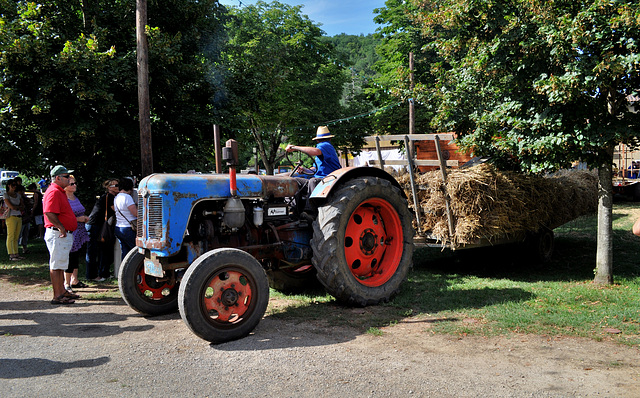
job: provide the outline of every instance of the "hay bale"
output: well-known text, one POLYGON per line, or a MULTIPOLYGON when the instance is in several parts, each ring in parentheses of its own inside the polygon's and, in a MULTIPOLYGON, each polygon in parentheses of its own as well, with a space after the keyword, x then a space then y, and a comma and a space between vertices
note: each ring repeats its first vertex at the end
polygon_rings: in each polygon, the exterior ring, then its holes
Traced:
MULTIPOLYGON (((458 245, 470 244, 482 239, 494 240, 498 238, 525 231, 537 231, 544 227, 552 229, 583 215, 595 213, 597 206, 597 177, 590 172, 573 171, 550 177, 529 176, 513 172, 500 172, 491 165, 485 163, 468 169, 456 169, 449 172, 446 189, 450 197, 450 206, 455 224, 453 236, 449 236, 445 199, 440 171, 434 171, 416 176, 416 183, 419 187, 418 200, 422 210, 421 225, 423 231, 427 231, 440 242, 458 245)), ((409 199, 410 205, 414 206, 409 176, 405 175, 398 179, 409 199)))

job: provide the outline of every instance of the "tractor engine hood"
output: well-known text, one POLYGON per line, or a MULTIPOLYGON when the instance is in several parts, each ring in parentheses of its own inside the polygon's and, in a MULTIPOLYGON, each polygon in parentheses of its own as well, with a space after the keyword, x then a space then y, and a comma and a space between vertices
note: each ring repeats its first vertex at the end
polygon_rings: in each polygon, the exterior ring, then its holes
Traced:
MULTIPOLYGON (((196 203, 205 200, 223 200, 231 197, 229 181, 229 176, 225 174, 152 174, 141 180, 138 190, 139 222, 142 226, 137 232, 137 246, 151 250, 159 256, 166 257, 177 253, 180 249, 192 210, 196 203)), ((237 178, 237 198, 242 199, 262 199, 292 197, 298 191, 298 183, 294 178, 270 176, 239 174, 237 178)))
MULTIPOLYGON (((139 185, 139 194, 143 196, 144 192, 169 195, 173 195, 176 201, 182 198, 191 198, 195 200, 207 198, 231 198, 229 182, 229 176, 225 174, 153 174, 144 178, 139 185)), ((265 198, 272 197, 279 198, 292 196, 298 191, 298 185, 295 179, 288 177, 283 177, 243 174, 237 174, 237 196, 241 198, 265 198)))

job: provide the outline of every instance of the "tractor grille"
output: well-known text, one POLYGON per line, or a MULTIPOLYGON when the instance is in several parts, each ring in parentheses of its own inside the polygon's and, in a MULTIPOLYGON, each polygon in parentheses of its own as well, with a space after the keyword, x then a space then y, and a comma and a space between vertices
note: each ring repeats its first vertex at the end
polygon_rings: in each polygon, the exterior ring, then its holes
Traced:
POLYGON ((158 196, 151 195, 148 200, 147 222, 148 228, 148 239, 161 239, 162 237, 163 226, 162 211, 162 198, 158 196))
POLYGON ((143 212, 144 198, 140 195, 138 195, 138 202, 137 223, 137 237, 143 238, 143 212))
POLYGON ((145 201, 143 197, 139 195, 138 202, 138 217, 137 221, 138 223, 137 236, 142 238, 144 235, 143 226, 144 228, 144 217, 145 209, 147 215, 146 219, 147 223, 147 239, 161 239, 162 237, 163 224, 162 215, 162 197, 152 195, 148 198, 146 210, 145 207, 145 201))

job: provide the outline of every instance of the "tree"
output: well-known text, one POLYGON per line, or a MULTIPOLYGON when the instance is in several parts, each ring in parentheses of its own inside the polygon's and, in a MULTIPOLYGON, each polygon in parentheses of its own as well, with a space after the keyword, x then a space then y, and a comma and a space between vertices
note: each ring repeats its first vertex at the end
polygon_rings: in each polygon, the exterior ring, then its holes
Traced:
POLYGON ((540 0, 470 1, 465 0, 425 1, 411 0, 420 10, 413 16, 423 29, 423 34, 429 38, 428 48, 436 51, 442 60, 432 66, 437 79, 433 87, 423 87, 421 97, 439 105, 432 124, 439 129, 457 131, 462 137, 461 144, 481 156, 490 156, 500 161, 503 167, 519 168, 531 172, 551 171, 561 167, 568 167, 571 161, 579 159, 599 169, 599 187, 597 269, 595 283, 611 283, 612 199, 611 171, 613 148, 619 142, 634 143, 640 123, 640 115, 629 110, 630 100, 640 86, 638 67, 640 60, 640 3, 629 0, 565 0, 550 2, 540 0))
MULTIPOLYGON (((86 187, 90 180, 97 189, 100 180, 112 175, 138 175, 140 166, 137 109, 135 39, 135 2, 120 0, 70 1, 52 0, 43 3, 9 0, 0 0, 0 65, 2 72, 0 91, 0 152, 3 164, 31 175, 46 174, 48 168, 59 162, 76 170, 86 187)), ((223 89, 215 67, 223 39, 224 9, 214 0, 189 0, 155 1, 149 0, 149 26, 152 117, 156 171, 185 171, 191 168, 205 169, 210 161, 211 125, 222 109, 223 89)))
POLYGON ((259 1, 254 5, 231 9, 232 18, 226 26, 230 37, 228 48, 224 51, 224 61, 228 70, 226 79, 229 90, 229 98, 236 115, 228 119, 225 124, 233 126, 237 139, 255 144, 269 175, 283 156, 278 150, 285 139, 297 144, 310 144, 315 134, 314 123, 334 119, 340 115, 340 99, 346 78, 341 69, 331 58, 332 48, 321 40, 322 30, 301 13, 301 6, 290 6, 275 1, 269 4, 259 1))
MULTIPOLYGON (((420 27, 411 17, 417 13, 417 7, 409 2, 401 0, 387 0, 384 7, 374 10, 377 14, 374 21, 381 26, 374 35, 379 43, 376 49, 379 58, 374 67, 376 71, 375 84, 371 86, 368 92, 375 103, 380 106, 392 104, 401 101, 404 105, 391 111, 376 115, 373 125, 376 131, 396 134, 400 132, 408 133, 408 101, 414 99, 416 91, 410 89, 409 53, 413 52, 415 57, 414 76, 414 81, 418 90, 423 86, 429 86, 434 82, 430 72, 431 66, 434 61, 434 51, 427 51, 423 49, 428 40, 421 35, 420 27)), ((421 101, 416 105, 416 122, 415 129, 417 133, 427 133, 431 131, 429 122, 433 116, 433 105, 427 102, 421 101)))

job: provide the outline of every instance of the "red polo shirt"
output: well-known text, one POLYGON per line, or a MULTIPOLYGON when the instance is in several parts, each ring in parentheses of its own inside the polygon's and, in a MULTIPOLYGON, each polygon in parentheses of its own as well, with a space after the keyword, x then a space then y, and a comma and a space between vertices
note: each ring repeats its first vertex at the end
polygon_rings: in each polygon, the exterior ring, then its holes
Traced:
POLYGON ((56 227, 46 218, 46 213, 53 213, 58 215, 59 220, 65 228, 68 231, 72 232, 76 230, 77 226, 77 220, 75 215, 72 210, 65 192, 64 189, 57 184, 52 183, 46 191, 43 198, 43 210, 45 214, 45 228, 56 227))

